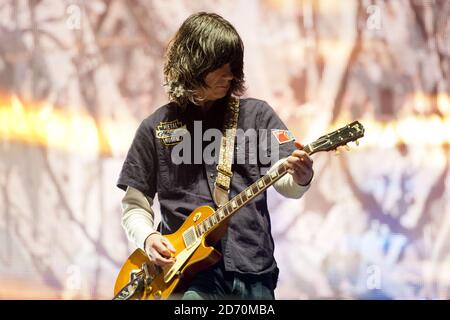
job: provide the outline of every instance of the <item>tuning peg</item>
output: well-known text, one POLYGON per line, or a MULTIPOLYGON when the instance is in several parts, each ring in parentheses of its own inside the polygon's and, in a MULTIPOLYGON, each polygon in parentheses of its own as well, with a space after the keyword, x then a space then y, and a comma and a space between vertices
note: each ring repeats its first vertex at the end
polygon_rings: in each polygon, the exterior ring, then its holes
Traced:
POLYGON ((339 147, 335 149, 335 155, 337 156, 341 153, 339 147))
POLYGON ((359 146, 359 140, 356 140, 355 142, 356 146, 359 146))
POLYGON ((347 144, 346 143, 345 148, 348 152, 349 151, 351 150, 350 146, 347 144))

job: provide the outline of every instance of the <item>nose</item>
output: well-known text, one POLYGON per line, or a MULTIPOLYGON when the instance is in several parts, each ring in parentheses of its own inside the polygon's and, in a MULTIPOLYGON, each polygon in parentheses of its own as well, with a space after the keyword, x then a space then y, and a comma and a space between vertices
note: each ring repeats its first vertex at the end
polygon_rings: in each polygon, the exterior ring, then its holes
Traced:
POLYGON ((224 79, 227 81, 229 81, 233 80, 234 76, 231 72, 229 72, 224 75, 224 79))

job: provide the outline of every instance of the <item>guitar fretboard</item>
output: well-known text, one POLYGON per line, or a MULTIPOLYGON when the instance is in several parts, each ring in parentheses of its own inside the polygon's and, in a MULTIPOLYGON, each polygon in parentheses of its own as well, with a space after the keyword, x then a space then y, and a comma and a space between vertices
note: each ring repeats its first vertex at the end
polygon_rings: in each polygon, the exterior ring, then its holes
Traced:
MULTIPOLYGON (((287 168, 285 167, 283 162, 275 168, 271 170, 266 174, 233 198, 224 205, 218 209, 209 217, 195 227, 196 229, 197 236, 200 236, 208 232, 221 222, 233 214, 252 200, 284 176, 287 172, 287 168)), ((307 145, 302 149, 309 154, 311 154, 313 150, 312 145, 307 145)))

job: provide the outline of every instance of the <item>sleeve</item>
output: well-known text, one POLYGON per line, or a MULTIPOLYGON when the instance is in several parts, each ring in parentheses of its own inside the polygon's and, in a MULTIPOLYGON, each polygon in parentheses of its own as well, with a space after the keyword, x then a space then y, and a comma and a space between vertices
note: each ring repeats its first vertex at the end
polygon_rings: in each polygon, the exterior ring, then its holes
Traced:
POLYGON ((122 201, 122 226, 126 233, 129 240, 135 243, 136 246, 144 250, 145 250, 144 246, 146 238, 151 234, 156 232, 153 227, 154 223, 154 213, 151 207, 153 204, 153 199, 146 196, 138 190, 132 187, 128 187, 122 201))
POLYGON ((258 163, 261 169, 261 174, 266 174, 269 168, 273 166, 280 159, 289 157, 296 148, 294 144, 295 139, 292 134, 270 105, 263 100, 259 107, 256 121, 258 134, 258 163))
POLYGON ((140 125, 136 132, 130 148, 127 154, 118 179, 117 186, 125 191, 128 186, 132 187, 142 192, 144 195, 153 199, 156 192, 156 186, 157 158, 155 144, 154 133, 149 124, 148 118, 140 124, 140 125))

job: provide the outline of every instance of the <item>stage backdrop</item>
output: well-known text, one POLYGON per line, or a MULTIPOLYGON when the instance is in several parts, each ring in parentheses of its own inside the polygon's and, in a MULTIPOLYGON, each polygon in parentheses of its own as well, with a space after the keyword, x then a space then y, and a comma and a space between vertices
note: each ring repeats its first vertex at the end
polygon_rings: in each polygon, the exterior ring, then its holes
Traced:
POLYGON ((120 224, 122 192, 115 185, 123 160, 139 123, 166 101, 162 75, 163 54, 168 41, 186 17, 197 11, 218 12, 235 25, 245 44, 245 70, 249 96, 265 100, 274 108, 301 142, 308 143, 329 131, 354 120, 362 121, 367 132, 359 146, 338 156, 326 152, 313 155, 315 174, 312 186, 301 200, 287 200, 270 189, 269 197, 277 259, 281 271, 276 295, 277 299, 450 299, 450 184, 449 172, 450 114, 450 2, 433 0, 400 1, 222 0, 210 1, 140 0, 38 1, 0 0, 0 299, 111 299, 116 274, 126 258, 135 248, 127 239, 120 224))

